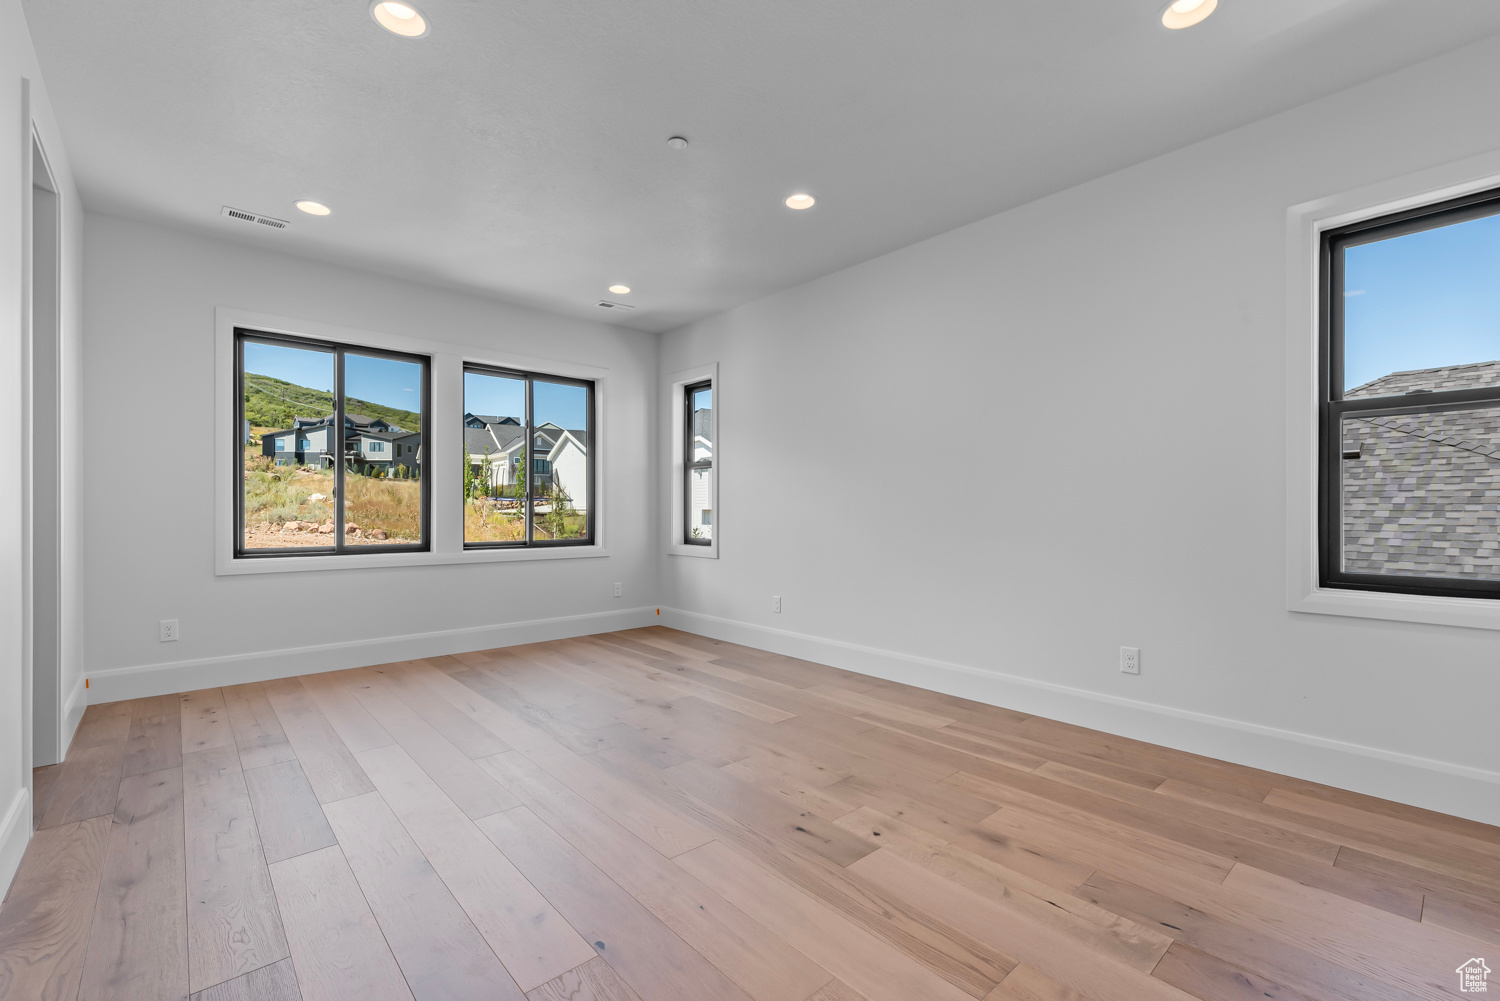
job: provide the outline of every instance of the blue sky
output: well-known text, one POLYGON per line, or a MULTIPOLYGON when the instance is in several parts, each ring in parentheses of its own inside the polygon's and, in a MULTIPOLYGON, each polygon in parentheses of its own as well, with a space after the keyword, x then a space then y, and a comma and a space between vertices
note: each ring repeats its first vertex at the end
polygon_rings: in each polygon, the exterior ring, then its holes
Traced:
POLYGON ((421 392, 421 365, 411 362, 345 353, 345 396, 419 413, 422 407, 421 392))
MULTIPOLYGON (((345 396, 403 410, 421 412, 421 366, 416 363, 347 353, 345 357, 345 396)), ((267 375, 301 386, 332 393, 334 381, 333 353, 247 342, 244 347, 246 373, 267 375)))
MULTIPOLYGON (((495 416, 511 416, 524 423, 524 383, 520 380, 477 373, 465 373, 465 412, 495 416)), ((539 425, 550 422, 567 429, 586 429, 587 395, 583 387, 557 384, 536 380, 533 384, 534 390, 535 424, 539 425)))
MULTIPOLYGON (((345 357, 345 392, 350 397, 404 410, 421 411, 421 367, 415 363, 348 353, 345 357)), ((272 376, 303 387, 332 392, 334 380, 333 354, 297 348, 248 342, 244 346, 246 373, 272 376)), ((524 421, 524 384, 519 380, 465 372, 465 412, 514 417, 524 421)), ((534 384, 535 423, 551 422, 568 429, 586 429, 587 397, 585 388, 536 380, 534 384)))
POLYGON ((245 372, 266 375, 297 385, 332 393, 334 381, 334 354, 251 342, 245 342, 244 347, 245 372))
POLYGON ((520 380, 467 372, 464 376, 465 412, 493 416, 511 416, 524 423, 524 382, 520 380))
POLYGON ((1392 372, 1500 359, 1500 214, 1346 249, 1345 253, 1345 388, 1351 388, 1392 372))

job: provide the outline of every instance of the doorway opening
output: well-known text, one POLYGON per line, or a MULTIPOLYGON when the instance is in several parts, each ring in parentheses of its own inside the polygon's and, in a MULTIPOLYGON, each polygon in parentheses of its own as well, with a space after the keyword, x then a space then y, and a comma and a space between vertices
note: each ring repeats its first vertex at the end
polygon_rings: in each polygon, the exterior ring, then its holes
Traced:
POLYGON ((61 547, 62 455, 61 400, 61 223, 58 189, 39 137, 33 131, 31 139, 31 176, 25 249, 27 308, 23 347, 24 417, 26 550, 24 564, 23 648, 31 708, 28 769, 62 761, 62 556, 61 547))

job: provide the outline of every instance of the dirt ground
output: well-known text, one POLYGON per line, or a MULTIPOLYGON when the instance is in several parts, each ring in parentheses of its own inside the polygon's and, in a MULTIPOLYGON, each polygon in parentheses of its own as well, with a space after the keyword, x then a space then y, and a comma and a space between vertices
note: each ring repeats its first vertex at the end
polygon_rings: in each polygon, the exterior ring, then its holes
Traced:
MULTIPOLYGON (((279 525, 253 524, 247 526, 245 549, 328 547, 333 545, 334 537, 332 533, 321 534, 316 531, 285 531, 279 525)), ((419 541, 392 537, 382 540, 368 536, 361 532, 345 537, 348 545, 384 545, 409 543, 419 541)))

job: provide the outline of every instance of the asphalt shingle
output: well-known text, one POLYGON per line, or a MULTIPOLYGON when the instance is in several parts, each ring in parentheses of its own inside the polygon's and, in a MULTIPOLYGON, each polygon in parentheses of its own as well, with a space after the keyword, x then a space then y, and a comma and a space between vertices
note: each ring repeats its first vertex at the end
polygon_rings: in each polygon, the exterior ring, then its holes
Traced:
MULTIPOLYGON (((1342 432, 1345 459, 1342 463, 1344 569, 1349 572, 1500 580, 1500 410, 1499 406, 1429 414, 1346 418, 1342 432)), ((1500 360, 1391 373, 1347 391, 1345 398, 1378 398, 1467 389, 1500 387, 1500 360)))

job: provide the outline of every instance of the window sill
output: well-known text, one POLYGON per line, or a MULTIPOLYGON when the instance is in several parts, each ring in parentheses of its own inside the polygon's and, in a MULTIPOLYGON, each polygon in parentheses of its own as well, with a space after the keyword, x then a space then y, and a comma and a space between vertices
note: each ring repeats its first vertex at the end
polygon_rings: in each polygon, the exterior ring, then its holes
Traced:
POLYGON ((245 559, 221 558, 215 572, 219 576, 275 573, 440 565, 467 565, 608 557, 608 552, 602 545, 547 548, 473 550, 445 552, 354 554, 331 554, 320 556, 269 557, 245 559))
POLYGON ((668 555, 684 556, 711 559, 718 559, 717 543, 715 542, 707 546, 689 545, 678 543, 669 543, 668 548, 668 555))
POLYGON ((1500 630, 1500 599, 1468 598, 1358 591, 1317 587, 1302 595, 1289 597, 1288 608, 1293 612, 1485 629, 1500 630))

